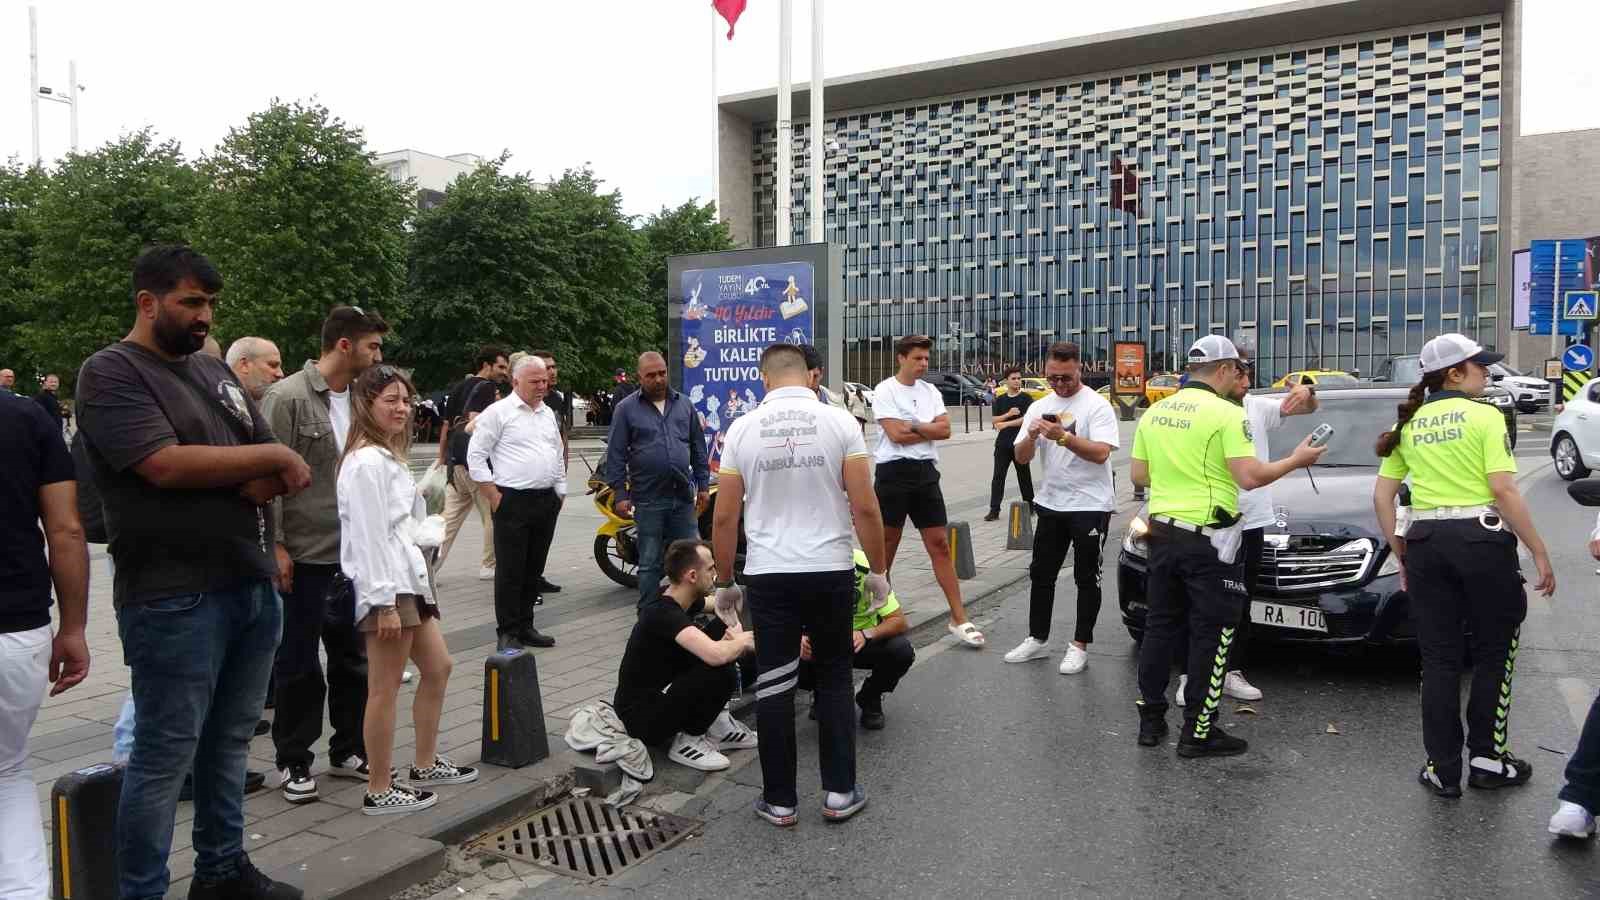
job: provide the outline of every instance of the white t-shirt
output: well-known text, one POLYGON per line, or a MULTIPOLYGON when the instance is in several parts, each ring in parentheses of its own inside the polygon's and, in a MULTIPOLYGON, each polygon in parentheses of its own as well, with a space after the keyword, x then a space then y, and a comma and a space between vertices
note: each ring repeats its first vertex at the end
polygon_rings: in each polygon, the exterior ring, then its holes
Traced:
MULTIPOLYGON (((1091 511, 1108 512, 1115 509, 1115 498, 1110 457, 1104 463, 1094 464, 1050 440, 1041 437, 1036 439, 1037 457, 1043 469, 1043 477, 1036 489, 1034 499, 1038 505, 1057 512, 1091 511)), ((1081 387, 1071 398, 1063 398, 1052 392, 1029 406, 1019 427, 1024 440, 1028 428, 1046 414, 1056 414, 1064 428, 1069 423, 1075 424, 1077 436, 1119 448, 1120 440, 1116 416, 1109 402, 1089 387, 1081 387)))
MULTIPOLYGON (((907 387, 894 376, 880 382, 873 391, 873 417, 879 420, 889 418, 911 423, 929 424, 948 411, 938 388, 927 382, 919 380, 907 387)), ((878 463, 904 459, 938 461, 938 453, 934 441, 922 441, 905 445, 892 442, 886 433, 881 435, 872 458, 878 463)))
POLYGON ((351 422, 349 388, 342 392, 329 391, 330 416, 332 427, 338 450, 343 453, 351 422))
MULTIPOLYGON (((1244 405, 1252 433, 1257 459, 1263 462, 1270 462, 1268 435, 1283 423, 1281 411, 1282 397, 1246 395, 1244 405)), ((1239 491, 1238 506, 1245 530, 1271 526, 1276 522, 1270 485, 1259 489, 1239 491)))
POLYGON ((788 387, 769 392, 760 404, 733 422, 725 438, 720 475, 738 474, 744 485, 744 529, 748 544, 745 574, 759 574, 845 571, 853 568, 853 522, 841 470, 846 459, 867 456, 859 426, 851 414, 820 402, 807 387, 788 387))

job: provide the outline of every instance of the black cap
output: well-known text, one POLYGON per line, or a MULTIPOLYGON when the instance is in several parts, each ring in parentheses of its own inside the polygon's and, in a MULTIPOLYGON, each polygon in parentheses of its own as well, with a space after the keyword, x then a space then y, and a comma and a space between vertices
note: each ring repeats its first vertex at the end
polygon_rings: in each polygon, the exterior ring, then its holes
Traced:
POLYGON ((823 363, 821 354, 814 345, 806 344, 800 346, 805 356, 806 364, 808 369, 819 369, 823 368, 823 363))

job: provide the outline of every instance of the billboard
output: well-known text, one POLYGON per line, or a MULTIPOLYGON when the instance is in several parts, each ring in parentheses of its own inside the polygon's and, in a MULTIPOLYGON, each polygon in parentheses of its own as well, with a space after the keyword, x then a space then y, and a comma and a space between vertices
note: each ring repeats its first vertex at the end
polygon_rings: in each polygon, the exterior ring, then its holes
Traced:
POLYGON ((1513 251, 1513 316, 1512 329, 1525 329, 1529 327, 1530 321, 1531 275, 1531 255, 1528 249, 1513 251))

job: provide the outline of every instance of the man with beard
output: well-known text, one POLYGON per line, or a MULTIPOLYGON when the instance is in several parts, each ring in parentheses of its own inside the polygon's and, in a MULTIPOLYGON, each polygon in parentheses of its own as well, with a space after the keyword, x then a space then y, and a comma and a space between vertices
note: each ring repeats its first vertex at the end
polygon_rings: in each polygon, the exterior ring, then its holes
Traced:
POLYGON ((697 513, 708 502, 709 468, 700 420, 688 397, 668 387, 665 358, 657 352, 645 352, 638 360, 639 389, 618 403, 613 416, 603 473, 614 491, 616 513, 636 520, 638 537, 640 608, 659 594, 664 548, 673 541, 698 539, 697 513))
POLYGON ((355 306, 334 307, 321 328, 321 356, 266 391, 261 407, 275 435, 303 458, 312 471, 311 488, 275 503, 277 587, 283 599, 283 633, 274 664, 275 716, 272 729, 280 787, 288 803, 310 803, 318 798, 317 784, 310 774, 313 744, 321 737, 324 696, 333 733, 328 748, 330 775, 366 782, 368 775, 363 731, 368 687, 364 640, 357 631, 348 579, 340 578, 340 529, 336 489, 338 466, 350 428, 350 385, 368 368, 382 361, 383 336, 390 328, 380 315, 355 306), (319 640, 327 656, 326 680, 319 655, 319 640))
POLYGON ((113 597, 138 714, 116 825, 120 897, 161 898, 170 886, 168 866, 180 786, 193 761, 195 870, 190 897, 284 900, 301 896, 299 889, 270 880, 251 864, 243 848, 243 782, 249 742, 258 719, 281 626, 281 607, 273 587, 273 524, 265 509, 276 497, 306 489, 312 473, 298 454, 275 442, 265 420, 223 362, 198 353, 208 335, 222 278, 205 257, 184 245, 159 245, 146 250, 134 264, 132 284, 137 316, 127 338, 94 354, 80 369, 77 397, 88 457, 102 498, 115 571, 113 597))

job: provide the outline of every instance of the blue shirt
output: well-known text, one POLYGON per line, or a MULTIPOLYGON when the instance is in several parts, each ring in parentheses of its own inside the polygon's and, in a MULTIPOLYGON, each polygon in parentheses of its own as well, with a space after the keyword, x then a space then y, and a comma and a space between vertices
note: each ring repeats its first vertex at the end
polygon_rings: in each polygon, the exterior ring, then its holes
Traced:
POLYGON ((663 414, 640 390, 631 394, 616 405, 609 434, 604 469, 606 480, 616 490, 618 499, 691 498, 694 491, 707 489, 709 482, 707 455, 699 417, 687 397, 669 389, 663 414))

